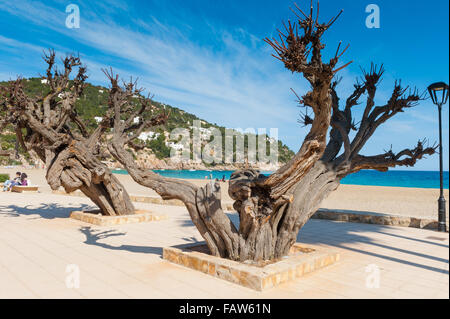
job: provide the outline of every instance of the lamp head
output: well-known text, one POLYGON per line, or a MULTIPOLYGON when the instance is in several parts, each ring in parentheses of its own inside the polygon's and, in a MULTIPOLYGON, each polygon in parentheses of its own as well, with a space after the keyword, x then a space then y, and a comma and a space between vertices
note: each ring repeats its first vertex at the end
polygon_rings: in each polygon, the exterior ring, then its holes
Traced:
POLYGON ((428 88, 428 91, 431 98, 434 104, 438 105, 442 105, 446 103, 448 98, 448 86, 446 83, 442 82, 432 83, 428 88))

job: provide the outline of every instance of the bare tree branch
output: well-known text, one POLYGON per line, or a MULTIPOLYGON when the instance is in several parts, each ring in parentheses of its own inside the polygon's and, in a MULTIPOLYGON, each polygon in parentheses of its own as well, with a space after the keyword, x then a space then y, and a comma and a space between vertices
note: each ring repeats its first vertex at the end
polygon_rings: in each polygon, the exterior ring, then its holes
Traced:
POLYGON ((369 92, 368 102, 358 131, 351 144, 351 157, 356 156, 360 151, 368 140, 379 126, 398 113, 404 111, 404 109, 413 107, 417 105, 419 101, 423 100, 425 97, 424 93, 420 94, 417 89, 409 90, 409 94, 405 94, 409 87, 402 88, 401 83, 396 81, 392 95, 387 104, 383 106, 372 107, 373 103, 373 97, 371 97, 369 92))
POLYGON ((298 12, 294 12, 298 18, 298 22, 284 24, 285 33, 279 31, 279 40, 266 38, 265 41, 277 52, 278 58, 284 63, 285 67, 293 72, 302 73, 312 86, 312 91, 308 92, 299 99, 305 106, 312 107, 314 118, 307 113, 303 114, 301 120, 304 125, 311 125, 310 131, 306 137, 299 151, 294 158, 269 177, 264 183, 265 187, 269 188, 273 199, 278 199, 297 183, 321 157, 326 147, 326 136, 330 122, 332 110, 336 103, 332 100, 337 96, 332 94, 331 83, 335 73, 347 65, 340 68, 334 69, 339 59, 347 48, 340 52, 340 43, 334 57, 327 63, 322 62, 322 50, 326 47, 320 40, 327 29, 335 22, 342 12, 328 22, 321 24, 317 22, 318 14, 313 18, 313 8, 311 3, 311 9, 308 16, 296 5, 298 12))
POLYGON ((426 141, 424 140, 418 142, 417 146, 413 149, 405 149, 396 154, 391 150, 379 155, 373 156, 356 155, 352 160, 351 167, 349 173, 353 173, 363 169, 372 169, 384 172, 393 167, 400 166, 406 166, 413 167, 417 161, 423 158, 427 155, 431 155, 435 153, 437 148, 436 146, 426 147, 424 145, 426 141))

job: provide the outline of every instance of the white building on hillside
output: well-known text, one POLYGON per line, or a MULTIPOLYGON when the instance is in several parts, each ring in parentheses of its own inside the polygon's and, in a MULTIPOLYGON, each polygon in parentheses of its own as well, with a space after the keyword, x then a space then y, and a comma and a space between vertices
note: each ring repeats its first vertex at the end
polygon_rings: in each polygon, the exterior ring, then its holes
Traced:
POLYGON ((156 133, 154 132, 151 131, 147 132, 143 132, 139 135, 138 139, 139 139, 145 142, 145 141, 149 140, 153 140, 157 138, 160 134, 161 133, 156 133))
POLYGON ((166 146, 172 148, 176 150, 183 150, 184 148, 185 147, 181 144, 176 143, 172 142, 165 142, 166 146))

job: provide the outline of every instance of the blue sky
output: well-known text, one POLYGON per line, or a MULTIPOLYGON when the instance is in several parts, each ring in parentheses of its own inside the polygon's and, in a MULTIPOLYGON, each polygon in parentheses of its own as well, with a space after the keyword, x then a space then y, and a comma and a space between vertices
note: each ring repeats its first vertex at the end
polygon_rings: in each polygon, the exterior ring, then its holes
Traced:
MULTIPOLYGON (((115 0, 99 1, 0 1, 0 80, 12 79, 19 75, 29 77, 44 73, 45 66, 41 58, 43 48, 53 48, 61 55, 78 51, 89 69, 89 82, 107 85, 101 68, 111 66, 125 79, 132 75, 139 77, 141 85, 155 95, 155 99, 189 111, 211 122, 233 128, 278 128, 280 138, 296 152, 308 131, 297 123, 299 111, 290 87, 300 94, 306 93, 309 85, 297 74, 293 75, 271 56, 272 50, 261 40, 267 36, 275 35, 283 20, 296 18, 289 10, 294 1, 223 1, 201 0, 119 1, 115 0), (80 29, 68 29, 65 25, 66 16, 65 7, 72 3, 80 7, 80 29)), ((351 45, 340 62, 355 61, 340 73, 343 78, 338 88, 341 100, 345 100, 351 91, 354 81, 360 74, 360 67, 369 67, 371 62, 384 63, 386 71, 376 99, 378 105, 384 104, 389 97, 396 79, 402 79, 402 83, 424 90, 432 82, 449 81, 448 0, 429 1, 321 0, 320 8, 321 21, 327 21, 343 8, 343 14, 325 36, 325 56, 334 54, 339 40, 351 45), (365 25, 367 4, 376 3, 380 9, 380 29, 368 29, 365 25)), ((432 142, 438 141, 437 109, 428 99, 416 107, 396 116, 380 128, 363 150, 366 155, 380 154, 391 145, 394 151, 414 146, 418 139, 426 137, 432 142)), ((445 169, 448 170, 449 104, 443 110, 444 128, 445 169)), ((438 170, 438 155, 418 162, 414 170, 438 170)), ((298 5, 306 9, 310 2, 298 0, 298 5)), ((361 106, 354 109, 357 122, 361 106)))

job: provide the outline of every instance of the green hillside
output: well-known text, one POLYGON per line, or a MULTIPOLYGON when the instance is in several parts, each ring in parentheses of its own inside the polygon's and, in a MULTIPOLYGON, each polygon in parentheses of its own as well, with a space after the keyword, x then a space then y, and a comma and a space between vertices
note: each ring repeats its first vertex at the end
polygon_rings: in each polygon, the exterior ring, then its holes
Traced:
MULTIPOLYGON (((152 152, 160 159, 168 158, 170 154, 170 149, 166 144, 169 139, 165 136, 175 128, 188 128, 193 125, 193 120, 200 120, 202 128, 217 128, 222 132, 222 136, 225 136, 225 127, 210 123, 197 117, 196 115, 189 113, 175 107, 155 101, 152 102, 157 108, 170 114, 168 121, 164 127, 159 127, 152 130, 156 133, 159 133, 158 137, 146 141, 148 151, 152 152)), ((97 125, 96 117, 103 117, 107 109, 108 93, 108 89, 101 86, 96 86, 88 83, 76 105, 78 114, 83 118, 87 126, 90 130, 94 129, 97 125)), ((41 82, 42 78, 30 78, 23 80, 25 91, 32 96, 41 96, 46 94, 49 89, 47 84, 41 82)), ((289 148, 280 141, 278 141, 279 162, 284 163, 290 159, 294 154, 289 148)), ((15 143, 15 134, 2 134, 0 137, 0 144, 3 149, 14 149, 15 143)), ((243 149, 247 150, 247 137, 244 141, 245 145, 243 149)), ((0 85, 6 85, 8 82, 0 82, 0 85)), ((226 140, 223 138, 223 145, 226 140)), ((269 145, 267 149, 269 152, 269 145)))

